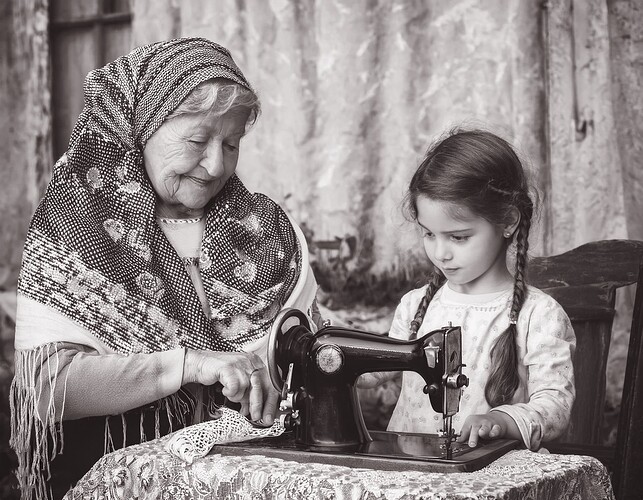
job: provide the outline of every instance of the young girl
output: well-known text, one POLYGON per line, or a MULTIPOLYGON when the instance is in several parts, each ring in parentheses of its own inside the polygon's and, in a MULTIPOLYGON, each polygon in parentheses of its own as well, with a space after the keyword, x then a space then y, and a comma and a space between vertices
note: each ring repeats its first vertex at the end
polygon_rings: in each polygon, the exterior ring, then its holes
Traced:
MULTIPOLYGON (((485 131, 459 131, 451 134, 430 149, 411 181, 407 200, 410 211, 423 233, 424 248, 433 265, 433 273, 427 285, 406 294, 397 308, 389 336, 402 339, 416 338, 450 323, 461 326, 464 370, 471 383, 463 392, 459 413, 453 419, 453 428, 461 434, 457 441, 476 446, 479 439, 512 438, 522 440, 529 449, 539 449, 541 442, 556 438, 566 429, 575 395, 572 357, 575 347, 575 338, 570 321, 560 305, 547 294, 526 284, 528 237, 534 207, 521 162, 510 145, 499 137, 485 131), (507 252, 512 242, 516 245, 515 271, 511 273, 507 266, 507 252)), ((424 379, 412 372, 404 372, 401 393, 389 425, 391 431, 434 433, 443 428, 442 415, 433 411, 427 395, 423 393, 424 379)))

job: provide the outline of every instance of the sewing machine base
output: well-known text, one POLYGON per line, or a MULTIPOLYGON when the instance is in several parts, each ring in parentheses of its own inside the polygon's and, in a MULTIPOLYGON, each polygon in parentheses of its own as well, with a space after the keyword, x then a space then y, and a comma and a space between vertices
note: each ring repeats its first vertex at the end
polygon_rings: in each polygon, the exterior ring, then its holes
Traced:
POLYGON ((320 451, 300 446, 295 443, 294 433, 288 432, 278 437, 225 445, 216 445, 210 453, 219 453, 223 455, 260 455, 303 463, 319 463, 335 465, 397 471, 417 470, 427 472, 469 472, 481 469, 509 451, 519 446, 519 442, 515 440, 503 439, 483 442, 475 448, 469 448, 466 444, 452 443, 452 459, 446 459, 443 448, 444 439, 436 435, 391 432, 385 431, 369 431, 373 441, 365 444, 354 452, 342 451, 320 451))

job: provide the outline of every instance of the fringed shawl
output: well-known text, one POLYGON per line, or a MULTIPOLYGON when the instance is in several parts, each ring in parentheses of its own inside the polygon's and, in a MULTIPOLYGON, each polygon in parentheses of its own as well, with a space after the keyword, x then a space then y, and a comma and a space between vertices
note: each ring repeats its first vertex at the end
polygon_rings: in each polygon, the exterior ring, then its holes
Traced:
MULTIPOLYGON (((199 83, 215 78, 225 78, 251 88, 225 48, 201 38, 183 38, 141 47, 102 68, 90 72, 84 84, 85 106, 71 134, 69 148, 56 164, 46 194, 34 214, 25 245, 17 293, 42 303, 77 322, 116 353, 152 352, 182 347, 229 351, 262 337, 293 289, 300 273, 301 257, 296 235, 284 211, 263 195, 249 193, 235 175, 206 208, 206 225, 202 241, 199 267, 211 314, 207 318, 185 267, 155 221, 156 196, 145 174, 142 152, 147 141, 164 120, 199 83)), ((37 391, 33 374, 42 358, 37 349, 17 353, 16 375, 12 389, 14 429, 12 443, 19 456, 22 493, 28 497, 35 487, 34 477, 43 470, 56 451, 33 448, 33 439, 42 443, 47 430, 56 432, 52 411, 44 422, 36 414, 37 391)))

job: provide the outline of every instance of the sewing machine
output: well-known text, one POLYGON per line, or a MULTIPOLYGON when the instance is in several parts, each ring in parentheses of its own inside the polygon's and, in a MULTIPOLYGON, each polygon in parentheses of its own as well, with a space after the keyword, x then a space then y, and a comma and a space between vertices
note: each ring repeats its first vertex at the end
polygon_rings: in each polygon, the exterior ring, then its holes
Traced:
POLYGON ((515 440, 494 440, 480 443, 475 449, 457 442, 452 426, 453 416, 458 412, 462 389, 470 383, 462 371, 462 340, 460 327, 448 325, 414 340, 404 341, 364 331, 328 325, 314 333, 305 314, 297 309, 283 309, 276 318, 269 336, 267 363, 273 385, 281 394, 280 410, 283 426, 294 431, 278 438, 242 445, 257 453, 308 462, 319 462, 394 470, 417 469, 433 471, 477 470, 518 445, 515 440), (434 410, 443 415, 444 429, 437 435, 376 431, 369 431, 365 426, 357 395, 356 384, 359 376, 367 372, 414 371, 426 381, 424 390, 434 410))

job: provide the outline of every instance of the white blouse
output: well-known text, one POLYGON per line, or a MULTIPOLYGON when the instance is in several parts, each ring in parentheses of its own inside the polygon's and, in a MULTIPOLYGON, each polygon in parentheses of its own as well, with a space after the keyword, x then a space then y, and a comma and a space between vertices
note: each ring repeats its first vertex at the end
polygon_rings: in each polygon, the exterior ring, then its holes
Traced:
MULTIPOLYGON (((540 447, 541 441, 549 441, 563 433, 568 424, 575 393, 572 358, 575 349, 576 341, 570 320, 560 305, 552 297, 533 287, 529 288, 517 322, 517 338, 520 384, 514 395, 512 402, 492 409, 508 414, 517 424, 525 445, 532 450, 540 447)), ((492 294, 470 295, 452 291, 447 282, 436 294, 430 304, 418 333, 418 337, 451 323, 462 328, 462 345, 463 373, 469 377, 470 383, 463 391, 459 412, 453 418, 454 431, 459 432, 467 415, 488 413, 491 409, 484 396, 484 388, 490 373, 490 352, 496 338, 508 327, 512 290, 492 294)), ((443 414, 433 411, 428 396, 422 392, 426 382, 417 373, 408 371, 403 373, 402 389, 388 427, 392 431, 434 433, 443 428, 443 414)), ((425 286, 407 293, 398 305, 389 334, 393 338, 408 339, 410 334, 409 325, 426 290, 425 286)))

